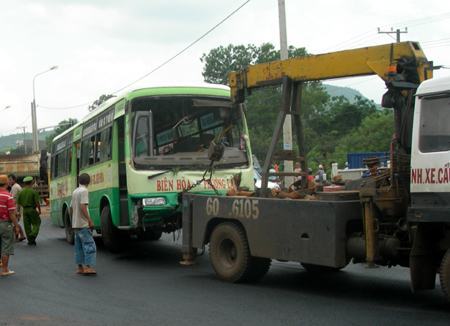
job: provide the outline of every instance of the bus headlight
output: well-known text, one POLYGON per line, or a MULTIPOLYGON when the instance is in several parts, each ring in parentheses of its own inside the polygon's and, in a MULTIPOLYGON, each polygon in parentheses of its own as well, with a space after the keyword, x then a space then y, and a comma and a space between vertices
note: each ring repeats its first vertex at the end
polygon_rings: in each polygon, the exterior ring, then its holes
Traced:
POLYGON ((143 206, 161 206, 166 204, 166 199, 163 197, 155 197, 153 198, 143 198, 142 203, 143 201, 143 206))

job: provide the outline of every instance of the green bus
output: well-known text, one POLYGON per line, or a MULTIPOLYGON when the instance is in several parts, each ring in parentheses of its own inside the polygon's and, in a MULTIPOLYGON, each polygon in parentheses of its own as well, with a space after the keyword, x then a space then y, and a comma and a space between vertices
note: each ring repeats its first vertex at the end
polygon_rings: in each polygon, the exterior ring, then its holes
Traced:
POLYGON ((233 182, 233 176, 241 174, 241 187, 254 188, 252 158, 245 116, 242 108, 232 110, 229 89, 224 86, 214 85, 206 87, 156 87, 135 90, 109 100, 90 113, 80 122, 55 138, 52 145, 50 196, 52 224, 66 228, 66 241, 73 243, 73 232, 71 228, 70 205, 72 192, 77 186, 77 176, 81 173, 88 173, 92 179, 89 188, 89 210, 95 225, 96 232, 102 236, 104 244, 110 251, 120 249, 121 242, 130 234, 143 239, 158 240, 164 232, 172 232, 181 228, 181 192, 186 191, 208 194, 216 192, 225 194, 233 182), (224 145, 225 149, 221 160, 214 163, 210 182, 199 182, 210 165, 208 149, 211 140, 224 145))

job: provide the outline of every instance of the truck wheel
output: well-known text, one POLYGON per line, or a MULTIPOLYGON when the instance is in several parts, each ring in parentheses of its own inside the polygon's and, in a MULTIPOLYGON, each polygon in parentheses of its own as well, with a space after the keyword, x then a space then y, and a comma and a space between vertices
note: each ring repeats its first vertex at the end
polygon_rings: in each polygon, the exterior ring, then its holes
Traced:
POLYGON ((72 224, 69 212, 69 208, 67 208, 64 213, 64 223, 66 240, 69 244, 73 245, 74 243, 74 232, 72 228, 72 224))
POLYGON ((155 241, 159 240, 162 236, 162 231, 158 231, 150 230, 148 231, 147 231, 138 235, 138 239, 140 240, 147 241, 155 241))
POLYGON ((261 278, 265 276, 269 269, 271 264, 271 259, 258 257, 252 257, 251 262, 249 276, 248 274, 247 281, 250 282, 256 282, 260 280, 261 278))
POLYGON ((340 271, 341 269, 345 267, 334 267, 324 266, 312 264, 305 263, 301 263, 302 266, 307 272, 312 273, 318 274, 321 273, 331 273, 340 271))
POLYGON ((439 274, 440 272, 440 282, 442 290, 446 296, 446 297, 450 302, 450 249, 448 249, 445 254, 441 262, 440 269, 439 274))
POLYGON ((246 281, 250 273, 251 257, 247 240, 243 230, 240 226, 232 223, 222 223, 215 227, 211 235, 210 244, 210 260, 213 268, 220 279, 230 282, 241 282, 246 281))
POLYGON ((111 252, 117 252, 120 247, 120 239, 119 230, 113 225, 109 206, 105 206, 102 210, 101 215, 101 234, 104 246, 111 252))
POLYGON ((162 231, 151 231, 148 238, 151 241, 158 241, 162 236, 162 231))

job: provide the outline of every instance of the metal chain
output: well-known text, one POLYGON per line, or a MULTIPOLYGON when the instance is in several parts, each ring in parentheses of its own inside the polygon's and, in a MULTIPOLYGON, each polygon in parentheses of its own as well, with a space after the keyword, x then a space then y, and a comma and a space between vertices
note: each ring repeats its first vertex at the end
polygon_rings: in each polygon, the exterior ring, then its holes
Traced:
POLYGON ((211 161, 210 165, 208 166, 203 175, 201 179, 194 183, 189 187, 182 191, 182 193, 188 192, 199 185, 203 182, 207 182, 211 187, 214 191, 216 195, 219 195, 219 193, 211 181, 213 172, 213 167, 214 161, 211 161), (209 171, 209 177, 210 178, 206 179, 206 176, 208 173, 209 171))

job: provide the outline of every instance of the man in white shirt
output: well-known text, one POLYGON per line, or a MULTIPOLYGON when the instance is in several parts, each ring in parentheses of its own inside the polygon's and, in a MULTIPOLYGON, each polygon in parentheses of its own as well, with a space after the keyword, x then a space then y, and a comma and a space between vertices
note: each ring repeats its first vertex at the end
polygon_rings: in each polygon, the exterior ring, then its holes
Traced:
POLYGON ((75 237, 75 242, 74 246, 75 250, 75 259, 77 266, 77 273, 84 275, 96 275, 96 272, 94 268, 96 263, 96 246, 92 234, 94 226, 88 210, 89 199, 88 186, 90 182, 90 176, 84 173, 79 176, 79 187, 75 189, 72 195, 71 207, 72 225, 75 237))
MULTIPOLYGON (((8 174, 8 181, 9 185, 11 188, 10 192, 17 204, 18 194, 22 191, 22 187, 17 183, 17 179, 16 175, 12 174, 8 174)), ((19 226, 19 231, 17 239, 17 241, 22 241, 26 239, 22 228, 19 223, 23 215, 22 208, 20 205, 16 205, 17 209, 16 214, 17 221, 19 226)))

